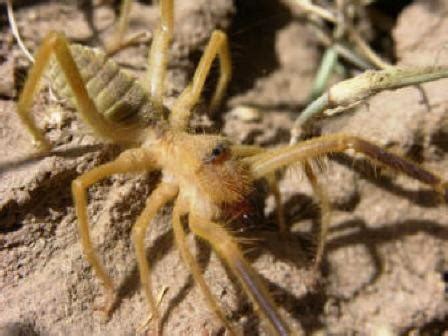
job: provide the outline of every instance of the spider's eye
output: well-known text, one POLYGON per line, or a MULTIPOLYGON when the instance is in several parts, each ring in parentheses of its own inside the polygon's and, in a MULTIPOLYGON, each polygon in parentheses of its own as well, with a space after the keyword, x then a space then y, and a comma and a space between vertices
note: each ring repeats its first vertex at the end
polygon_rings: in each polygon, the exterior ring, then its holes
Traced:
POLYGON ((223 143, 218 143, 211 151, 207 156, 204 161, 207 163, 220 163, 229 158, 230 153, 227 145, 223 143))
POLYGON ((219 145, 213 149, 211 155, 215 157, 216 157, 222 154, 223 153, 223 149, 221 145, 220 147, 219 145))

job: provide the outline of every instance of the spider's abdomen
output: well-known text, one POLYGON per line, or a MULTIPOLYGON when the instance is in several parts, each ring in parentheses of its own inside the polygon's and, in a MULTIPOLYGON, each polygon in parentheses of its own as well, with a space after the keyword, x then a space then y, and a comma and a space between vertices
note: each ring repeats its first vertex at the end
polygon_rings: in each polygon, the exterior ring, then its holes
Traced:
MULTIPOLYGON (((75 44, 70 46, 71 51, 77 66, 80 72, 89 95, 94 102, 98 110, 107 120, 115 122, 137 123, 142 126, 154 125, 160 122, 165 117, 154 108, 149 96, 137 79, 122 71, 116 63, 110 59, 101 51, 80 45, 75 44)), ((61 98, 67 98, 71 104, 76 105, 75 100, 70 88, 67 84, 64 74, 56 61, 53 59, 49 66, 48 75, 51 81, 51 86, 61 98)))

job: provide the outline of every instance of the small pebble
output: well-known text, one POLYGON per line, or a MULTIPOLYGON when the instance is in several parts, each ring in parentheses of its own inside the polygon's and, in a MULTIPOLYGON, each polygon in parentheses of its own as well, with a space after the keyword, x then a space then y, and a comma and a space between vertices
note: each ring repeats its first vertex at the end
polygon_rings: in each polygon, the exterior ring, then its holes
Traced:
POLYGON ((259 110, 255 108, 246 106, 237 106, 230 111, 230 114, 234 117, 244 122, 249 122, 260 121, 261 119, 261 114, 259 110))

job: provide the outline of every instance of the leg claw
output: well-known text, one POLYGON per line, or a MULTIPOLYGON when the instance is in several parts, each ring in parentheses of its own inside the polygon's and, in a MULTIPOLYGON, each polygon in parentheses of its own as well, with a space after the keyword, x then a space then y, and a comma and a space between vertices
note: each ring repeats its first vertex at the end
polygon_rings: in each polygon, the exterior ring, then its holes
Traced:
POLYGON ((109 319, 116 305, 116 297, 115 292, 111 292, 106 294, 106 298, 104 303, 100 305, 96 305, 94 309, 95 311, 99 311, 104 317, 107 321, 109 319))

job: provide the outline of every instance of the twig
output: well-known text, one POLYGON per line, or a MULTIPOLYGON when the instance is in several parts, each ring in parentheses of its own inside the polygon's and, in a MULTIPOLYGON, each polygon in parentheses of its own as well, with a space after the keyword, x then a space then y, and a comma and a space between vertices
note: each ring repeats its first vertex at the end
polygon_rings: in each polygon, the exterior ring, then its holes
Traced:
POLYGON ((333 72, 338 59, 338 55, 334 47, 331 47, 326 50, 324 54, 318 71, 316 75, 311 93, 311 98, 314 99, 323 93, 326 87, 329 78, 333 72))
POLYGON ((18 31, 17 25, 14 17, 12 5, 12 0, 6 0, 8 20, 11 28, 12 33, 17 42, 17 43, 22 51, 31 63, 35 62, 34 58, 25 45, 22 40, 18 31))
POLYGON ((347 31, 350 37, 355 44, 367 59, 375 66, 379 69, 386 69, 392 65, 385 61, 379 56, 373 50, 353 27, 347 26, 347 31))
MULTIPOLYGON (((385 69, 391 65, 380 58, 351 25, 344 21, 345 29, 355 44, 363 54, 373 65, 379 69, 385 69)), ((336 24, 340 21, 334 14, 327 10, 319 6, 313 4, 305 0, 296 0, 295 3, 299 7, 306 12, 315 14, 324 19, 332 23, 336 24)), ((337 50, 340 55, 346 59, 348 55, 350 61, 356 60, 355 62, 359 64, 365 62, 357 62, 361 59, 353 52, 351 51, 347 54, 347 48, 343 48, 343 53, 340 52, 342 48, 338 47, 337 50), (353 57, 354 53, 357 57, 353 57)), ((371 68, 363 66, 360 68, 371 68)))
POLYGON ((306 0, 295 0, 295 3, 306 12, 309 13, 315 14, 324 19, 333 23, 337 23, 337 20, 335 16, 329 11, 319 6, 315 5, 310 2, 306 0))
POLYGON ((315 31, 316 36, 320 43, 327 47, 333 47, 340 57, 351 63, 357 67, 364 70, 372 69, 371 64, 358 55, 343 44, 339 42, 333 42, 331 38, 319 27, 313 24, 315 31))
POLYGON ((356 105, 371 96, 383 90, 391 90, 448 77, 448 67, 444 66, 436 67, 401 68, 392 66, 384 70, 372 71, 367 71, 360 75, 350 79, 337 83, 330 88, 322 95, 311 103, 300 115, 296 120, 291 131, 291 143, 296 143, 305 125, 313 118, 323 113, 330 114, 338 113, 356 105), (333 108, 336 108, 329 113, 328 111, 333 108))

